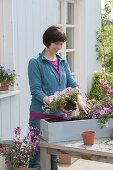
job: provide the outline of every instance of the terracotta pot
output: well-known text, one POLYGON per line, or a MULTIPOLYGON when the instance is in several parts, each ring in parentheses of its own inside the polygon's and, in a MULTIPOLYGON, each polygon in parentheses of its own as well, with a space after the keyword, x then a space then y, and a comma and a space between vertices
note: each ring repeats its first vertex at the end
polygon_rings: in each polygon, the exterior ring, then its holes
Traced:
POLYGON ((15 166, 14 170, 28 170, 28 168, 24 166, 21 166, 17 168, 15 166))
POLYGON ((84 145, 93 145, 94 143, 94 141, 95 131, 85 131, 81 134, 83 139, 84 145))
POLYGON ((0 83, 0 91, 8 91, 9 85, 10 84, 6 81, 4 81, 0 83))

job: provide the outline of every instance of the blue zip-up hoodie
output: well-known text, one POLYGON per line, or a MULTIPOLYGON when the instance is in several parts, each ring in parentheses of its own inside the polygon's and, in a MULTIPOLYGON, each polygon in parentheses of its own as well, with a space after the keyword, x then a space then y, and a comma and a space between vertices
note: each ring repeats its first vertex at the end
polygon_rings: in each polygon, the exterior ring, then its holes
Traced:
MULTIPOLYGON (((35 58, 33 58, 29 61, 28 68, 28 73, 30 88, 31 93, 32 97, 31 105, 30 107, 30 111, 39 113, 43 113, 45 111, 41 108, 44 106, 43 99, 45 96, 49 96, 53 95, 56 91, 61 91, 67 87, 74 87, 78 86, 72 77, 69 66, 65 59, 64 59, 58 54, 56 55, 58 59, 59 65, 60 81, 57 74, 55 70, 48 60, 44 57, 44 50, 43 52, 38 54, 35 58)), ((60 112, 56 113, 52 113, 55 115, 59 115, 63 114, 63 112, 60 112)))

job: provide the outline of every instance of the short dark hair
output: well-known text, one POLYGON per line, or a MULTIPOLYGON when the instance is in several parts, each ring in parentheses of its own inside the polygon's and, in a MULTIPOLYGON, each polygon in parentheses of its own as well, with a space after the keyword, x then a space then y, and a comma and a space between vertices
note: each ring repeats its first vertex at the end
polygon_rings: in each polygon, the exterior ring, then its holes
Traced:
POLYGON ((67 41, 67 39, 66 35, 63 30, 62 27, 56 26, 50 26, 44 33, 42 39, 43 37, 43 44, 47 47, 49 47, 51 43, 58 42, 63 42, 67 41))

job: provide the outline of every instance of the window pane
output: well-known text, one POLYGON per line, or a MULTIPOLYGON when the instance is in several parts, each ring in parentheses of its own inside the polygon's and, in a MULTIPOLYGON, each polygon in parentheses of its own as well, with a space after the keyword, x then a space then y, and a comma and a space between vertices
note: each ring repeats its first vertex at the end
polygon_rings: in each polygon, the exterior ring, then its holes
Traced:
POLYGON ((66 24, 74 24, 74 4, 72 3, 67 3, 66 6, 66 24))
POLYGON ((66 33, 67 37, 66 48, 69 49, 73 49, 74 47, 74 28, 66 28, 66 33))
POLYGON ((61 24, 61 0, 58 0, 58 24, 61 24))
POLYGON ((68 62, 72 73, 74 72, 74 66, 75 56, 75 52, 69 52, 67 53, 66 54, 66 58, 68 62))

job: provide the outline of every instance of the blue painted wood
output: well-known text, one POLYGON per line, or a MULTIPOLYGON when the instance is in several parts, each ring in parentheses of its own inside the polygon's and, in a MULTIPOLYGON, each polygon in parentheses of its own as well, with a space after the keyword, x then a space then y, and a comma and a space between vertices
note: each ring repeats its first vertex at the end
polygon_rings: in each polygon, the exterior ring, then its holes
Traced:
POLYGON ((41 120, 40 125, 41 123, 41 126, 42 138, 48 142, 48 143, 52 143, 64 141, 79 140, 83 139, 82 138, 81 134, 83 131, 90 130, 94 130, 95 132, 95 137, 98 138, 106 137, 110 137, 113 130, 113 119, 110 119, 109 122, 109 127, 105 127, 101 128, 99 127, 98 120, 89 119, 87 120, 78 120, 61 122, 57 122, 49 123, 49 122, 45 120, 41 120))

